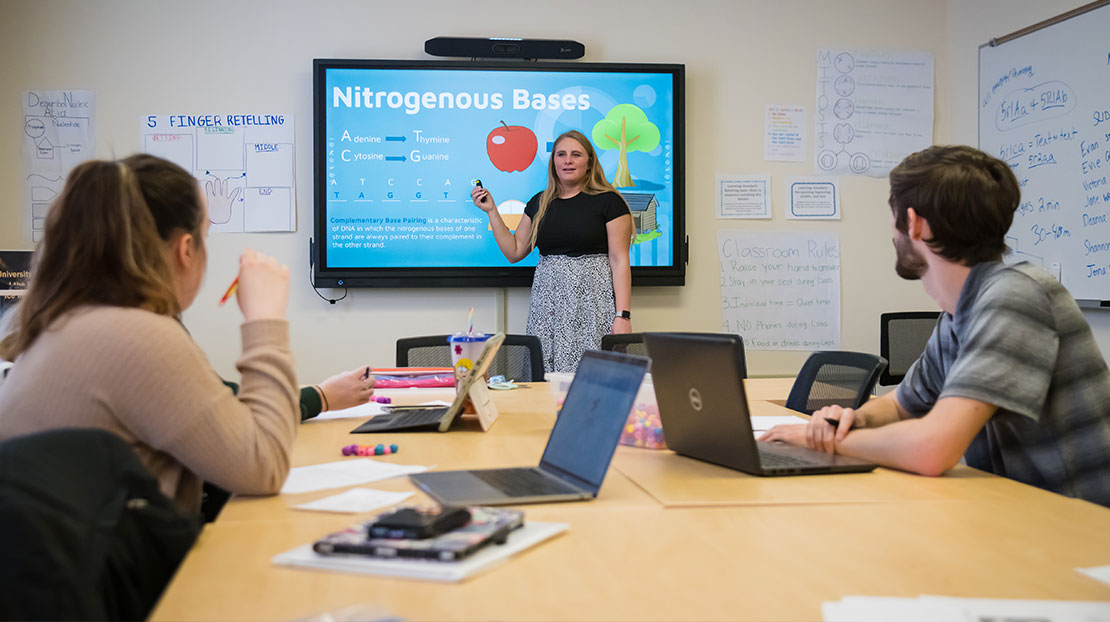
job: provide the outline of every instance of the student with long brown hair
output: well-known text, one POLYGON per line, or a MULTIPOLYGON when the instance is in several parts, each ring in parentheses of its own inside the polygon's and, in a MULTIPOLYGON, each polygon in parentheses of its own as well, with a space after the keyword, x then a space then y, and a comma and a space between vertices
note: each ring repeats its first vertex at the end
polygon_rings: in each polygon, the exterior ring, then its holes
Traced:
POLYGON ((549 163, 547 188, 531 198, 514 233, 505 224, 489 191, 482 187, 473 188, 471 195, 475 205, 487 213, 493 234, 500 249, 510 262, 517 263, 537 247, 541 255, 534 276, 526 332, 540 338, 546 372, 573 372, 585 349, 598 349, 605 333, 631 333, 630 304, 631 278, 629 252, 632 235, 631 212, 623 198, 607 180, 591 143, 582 133, 571 129, 556 139, 549 163))
POLYGON ((290 271, 272 258, 246 249, 240 259, 237 300, 242 312, 242 355, 236 364, 243 377, 238 396, 224 385, 178 319, 198 294, 206 266, 207 205, 194 177, 173 163, 148 155, 136 155, 121 161, 88 161, 75 168, 48 216, 29 290, 19 308, 13 331, 0 342, 0 357, 16 361, 0 391, 0 439, 63 427, 92 427, 113 431, 129 443, 145 466, 158 478, 162 491, 187 512, 200 510, 202 480, 244 495, 277 493, 288 473, 292 446, 300 416, 286 310, 290 271))

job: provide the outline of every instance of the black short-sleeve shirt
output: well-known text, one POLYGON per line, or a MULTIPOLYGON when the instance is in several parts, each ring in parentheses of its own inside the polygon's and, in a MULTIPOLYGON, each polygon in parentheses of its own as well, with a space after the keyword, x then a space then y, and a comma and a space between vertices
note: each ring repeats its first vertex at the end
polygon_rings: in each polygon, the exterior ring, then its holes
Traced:
MULTIPOLYGON (((581 192, 570 199, 553 199, 539 224, 536 246, 542 255, 564 255, 574 257, 592 254, 608 254, 607 222, 630 213, 623 198, 618 193, 609 192, 593 195, 581 192)), ((524 213, 534 221, 542 193, 537 193, 527 204, 524 213)))

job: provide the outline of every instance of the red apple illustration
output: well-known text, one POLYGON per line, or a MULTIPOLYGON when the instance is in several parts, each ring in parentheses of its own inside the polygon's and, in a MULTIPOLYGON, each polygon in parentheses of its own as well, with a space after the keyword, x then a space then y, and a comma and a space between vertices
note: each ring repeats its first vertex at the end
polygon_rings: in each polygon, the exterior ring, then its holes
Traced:
POLYGON ((528 128, 521 126, 509 126, 502 121, 502 126, 494 129, 488 134, 486 146, 489 158, 491 162, 497 169, 505 172, 524 171, 533 161, 537 153, 538 143, 535 134, 528 128))

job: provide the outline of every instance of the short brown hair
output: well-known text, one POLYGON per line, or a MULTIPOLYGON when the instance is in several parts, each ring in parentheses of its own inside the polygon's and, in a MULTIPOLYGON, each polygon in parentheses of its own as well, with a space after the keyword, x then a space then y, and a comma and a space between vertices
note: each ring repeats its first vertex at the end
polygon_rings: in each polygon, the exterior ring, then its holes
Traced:
POLYGON ((898 231, 907 233, 907 209, 911 208, 928 222, 933 237, 925 241, 940 257, 969 266, 984 262, 999 260, 1006 251, 1005 236, 1012 223, 1014 214, 1020 203, 1020 191, 1016 177, 1006 163, 970 146, 933 146, 907 157, 890 172, 890 204, 898 231))

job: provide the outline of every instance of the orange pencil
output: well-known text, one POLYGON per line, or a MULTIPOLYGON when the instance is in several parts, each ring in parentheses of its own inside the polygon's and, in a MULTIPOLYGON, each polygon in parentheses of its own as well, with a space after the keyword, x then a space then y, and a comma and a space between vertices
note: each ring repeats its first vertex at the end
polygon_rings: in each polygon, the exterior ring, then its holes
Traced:
POLYGON ((238 282, 238 275, 233 281, 219 302, 219 306, 225 304, 230 297, 234 294, 237 288, 238 282))

